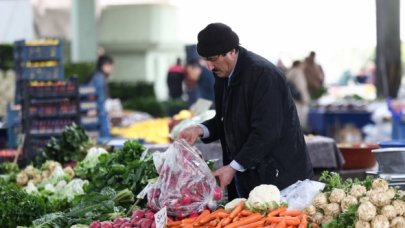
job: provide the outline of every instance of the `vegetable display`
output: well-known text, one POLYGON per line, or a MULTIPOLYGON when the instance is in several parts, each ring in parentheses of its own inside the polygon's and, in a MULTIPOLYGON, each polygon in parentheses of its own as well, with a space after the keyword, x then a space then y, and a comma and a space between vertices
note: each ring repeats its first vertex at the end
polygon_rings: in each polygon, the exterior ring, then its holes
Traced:
POLYGON ((405 227, 405 205, 403 192, 395 188, 389 187, 387 181, 382 179, 371 180, 369 177, 362 181, 348 179, 344 182, 337 173, 332 173, 324 172, 321 179, 325 181, 327 185, 324 191, 319 193, 313 200, 312 204, 305 209, 305 213, 309 216, 309 220, 317 224, 327 228, 374 227, 405 227))

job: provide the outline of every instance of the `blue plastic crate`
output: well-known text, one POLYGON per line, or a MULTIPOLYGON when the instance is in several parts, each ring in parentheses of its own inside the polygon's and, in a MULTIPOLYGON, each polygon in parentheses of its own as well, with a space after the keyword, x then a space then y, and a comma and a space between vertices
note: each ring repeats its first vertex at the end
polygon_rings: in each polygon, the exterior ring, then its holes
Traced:
POLYGON ((14 70, 16 70, 16 76, 18 80, 29 80, 48 81, 63 80, 64 76, 64 71, 63 66, 59 65, 60 66, 40 67, 18 67, 14 70))
POLYGON ((404 139, 405 141, 405 121, 403 118, 399 118, 394 116, 392 118, 392 138, 393 140, 397 140, 404 139))
POLYGON ((29 61, 52 60, 60 60, 60 62, 63 58, 63 55, 62 40, 58 40, 58 44, 56 45, 26 45, 26 41, 24 40, 19 40, 21 41, 16 41, 14 44, 14 60, 21 61, 29 61))
POLYGON ((385 141, 379 142, 379 146, 382 148, 405 148, 405 140, 392 140, 390 141, 385 141))

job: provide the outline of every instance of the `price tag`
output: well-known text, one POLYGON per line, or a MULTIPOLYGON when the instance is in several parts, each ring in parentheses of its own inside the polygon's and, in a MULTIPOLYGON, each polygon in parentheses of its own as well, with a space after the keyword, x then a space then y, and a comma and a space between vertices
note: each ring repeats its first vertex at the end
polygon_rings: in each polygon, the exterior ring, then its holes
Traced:
POLYGON ((154 215, 156 226, 156 228, 165 228, 167 223, 167 211, 166 207, 164 207, 154 215))

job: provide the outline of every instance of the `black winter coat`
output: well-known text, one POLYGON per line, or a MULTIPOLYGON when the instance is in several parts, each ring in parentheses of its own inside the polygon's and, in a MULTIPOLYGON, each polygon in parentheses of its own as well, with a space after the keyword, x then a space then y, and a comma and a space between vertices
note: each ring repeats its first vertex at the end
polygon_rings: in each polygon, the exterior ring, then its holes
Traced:
MULTIPOLYGON (((216 117, 203 123, 208 129, 211 136, 202 140, 207 143, 220 139, 222 145, 224 164, 229 164, 233 159, 247 169, 245 172, 236 172, 238 190, 241 196, 248 197, 249 192, 256 186, 262 184, 272 184, 277 186, 280 190, 296 182, 313 176, 313 171, 294 103, 284 75, 269 61, 241 47, 237 61, 229 86, 227 86, 227 78, 215 77, 215 97, 216 117)), ((235 190, 229 185, 228 190, 230 200, 237 197, 235 190)))

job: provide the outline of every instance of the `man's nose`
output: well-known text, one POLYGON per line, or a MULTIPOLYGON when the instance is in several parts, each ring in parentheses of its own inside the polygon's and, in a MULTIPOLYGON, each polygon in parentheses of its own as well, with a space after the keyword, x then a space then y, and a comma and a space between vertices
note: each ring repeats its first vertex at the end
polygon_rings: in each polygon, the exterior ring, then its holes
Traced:
POLYGON ((214 68, 214 66, 211 61, 207 61, 207 67, 211 72, 214 68))

